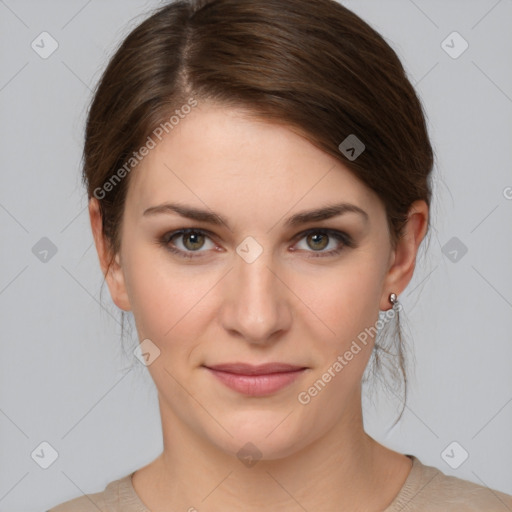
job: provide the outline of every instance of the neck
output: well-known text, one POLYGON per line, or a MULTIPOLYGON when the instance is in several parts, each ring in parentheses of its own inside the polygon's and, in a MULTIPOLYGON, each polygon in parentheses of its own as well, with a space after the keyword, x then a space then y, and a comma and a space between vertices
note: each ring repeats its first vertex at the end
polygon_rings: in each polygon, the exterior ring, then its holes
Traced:
POLYGON ((202 512, 218 510, 242 510, 249 512, 264 510, 360 510, 382 510, 398 492, 408 473, 410 461, 403 456, 380 445, 363 431, 360 391, 354 402, 357 406, 345 411, 334 427, 319 438, 287 456, 269 460, 264 457, 251 464, 221 449, 191 429, 159 398, 164 438, 164 451, 157 459, 134 474, 133 485, 143 502, 152 510, 198 510, 202 512), (390 470, 400 467, 396 472, 390 470))

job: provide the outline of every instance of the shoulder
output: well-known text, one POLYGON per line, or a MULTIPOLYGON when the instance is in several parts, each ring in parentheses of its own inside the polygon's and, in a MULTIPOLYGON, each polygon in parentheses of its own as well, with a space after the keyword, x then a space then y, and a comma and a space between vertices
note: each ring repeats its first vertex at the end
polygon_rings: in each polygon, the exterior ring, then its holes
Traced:
POLYGON ((123 498, 129 498, 127 491, 130 487, 130 482, 131 474, 109 483, 103 491, 78 497, 62 503, 50 509, 46 512, 122 512, 134 512, 140 510, 126 507, 131 504, 123 498))
POLYGON ((478 511, 495 512, 512 512, 512 496, 496 490, 456 477, 445 474, 437 468, 423 464, 414 456, 412 470, 401 491, 389 509, 389 512, 442 512, 474 512, 478 511))

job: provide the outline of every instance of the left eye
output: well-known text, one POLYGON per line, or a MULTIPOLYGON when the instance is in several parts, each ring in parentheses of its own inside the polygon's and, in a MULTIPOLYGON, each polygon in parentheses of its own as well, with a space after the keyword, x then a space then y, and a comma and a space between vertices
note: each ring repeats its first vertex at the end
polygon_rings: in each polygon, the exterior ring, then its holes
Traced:
POLYGON ((300 240, 305 239, 309 247, 312 248, 314 253, 320 253, 312 255, 314 257, 338 254, 343 248, 339 246, 351 246, 350 238, 344 233, 333 230, 321 230, 315 229, 302 234, 300 240), (330 243, 331 239, 333 239, 337 242, 332 250, 323 251, 330 243))
POLYGON ((305 240, 308 247, 314 250, 312 252, 321 252, 324 254, 332 254, 340 252, 340 242, 345 245, 347 242, 346 238, 340 233, 329 231, 324 231, 316 230, 307 232, 300 240, 305 240), (324 251, 331 243, 333 242, 331 250, 324 251))

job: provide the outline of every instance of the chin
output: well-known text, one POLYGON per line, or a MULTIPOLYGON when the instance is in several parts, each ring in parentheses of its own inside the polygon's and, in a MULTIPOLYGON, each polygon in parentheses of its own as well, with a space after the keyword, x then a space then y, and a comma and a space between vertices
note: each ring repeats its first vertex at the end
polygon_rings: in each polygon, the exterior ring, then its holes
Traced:
MULTIPOLYGON (((211 442, 227 454, 238 458, 242 462, 255 460, 275 460, 287 457, 298 451, 307 444, 307 440, 302 429, 296 423, 299 415, 289 414, 290 409, 275 411, 248 411, 244 413, 238 412, 235 418, 228 419, 224 417, 218 422, 225 427, 232 437, 223 430, 216 429, 213 437, 208 436, 211 442)), ((251 467, 250 461, 246 466, 251 467)))

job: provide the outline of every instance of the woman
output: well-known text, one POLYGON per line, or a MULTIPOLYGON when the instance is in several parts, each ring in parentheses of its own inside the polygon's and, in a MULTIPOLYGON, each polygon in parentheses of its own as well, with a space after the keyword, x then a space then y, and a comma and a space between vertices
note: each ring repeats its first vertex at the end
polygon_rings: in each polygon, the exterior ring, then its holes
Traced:
MULTIPOLYGON (((364 432, 361 407, 361 383, 371 356, 378 358, 375 334, 386 322, 399 316, 399 296, 412 278, 418 250, 428 231, 433 154, 421 105, 395 53, 380 35, 354 14, 333 0, 182 0, 162 7, 128 36, 110 62, 98 86, 88 117, 84 155, 84 182, 88 190, 90 219, 100 263, 115 304, 123 311, 133 311, 140 343, 139 358, 146 364, 158 390, 164 445, 163 453, 150 464, 108 485, 106 490, 61 504, 50 511, 216 511, 223 510, 396 511, 512 510, 512 497, 424 466, 415 456, 391 451, 364 432)), ((395 368, 405 371, 400 344, 395 368)))

